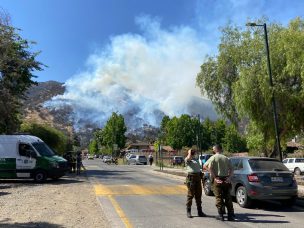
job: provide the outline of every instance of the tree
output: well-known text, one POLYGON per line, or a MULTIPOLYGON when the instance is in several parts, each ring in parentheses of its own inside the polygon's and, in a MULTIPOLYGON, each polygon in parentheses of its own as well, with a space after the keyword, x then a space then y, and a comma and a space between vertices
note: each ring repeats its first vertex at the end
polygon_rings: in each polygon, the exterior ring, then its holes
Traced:
POLYGON ((109 148, 113 148, 114 150, 114 144, 116 144, 119 148, 123 148, 124 147, 126 142, 126 138, 125 133, 127 129, 124 121, 124 117, 122 115, 118 114, 115 112, 113 112, 112 115, 107 122, 105 126, 101 131, 101 136, 98 138, 102 139, 101 145, 103 145, 109 148))
POLYGON ((224 120, 220 119, 212 123, 212 125, 210 131, 210 137, 212 145, 219 144, 223 144, 226 132, 226 126, 227 126, 224 120))
POLYGON ((42 70, 42 64, 34 59, 39 53, 30 51, 30 46, 32 43, 22 38, 17 32, 18 30, 9 25, 9 20, 3 19, 3 15, 0 15, 0 97, 1 95, 0 104, 0 133, 12 133, 17 131, 20 125, 21 113, 20 114, 21 101, 25 99, 25 91, 31 86, 36 83, 31 79, 35 77, 32 72, 36 70, 42 70))
POLYGON ((196 142, 196 136, 197 138, 196 131, 197 127, 196 126, 195 120, 192 119, 189 115, 183 114, 180 118, 174 117, 167 122, 166 127, 166 133, 167 131, 166 139, 167 143, 175 149, 180 150, 184 146, 190 147, 194 145, 196 142))
POLYGON ((239 152, 243 152, 247 151, 246 142, 246 140, 241 136, 240 135, 236 129, 235 126, 231 125, 230 126, 226 128, 225 135, 223 141, 223 146, 226 151, 232 153, 239 152))
POLYGON ((96 154, 97 154, 98 150, 98 144, 96 140, 94 139, 92 140, 90 141, 92 142, 90 142, 88 150, 89 150, 89 154, 93 155, 96 154))
POLYGON ((277 105, 280 137, 284 142, 290 136, 303 129, 304 119, 304 107, 303 103, 304 89, 303 85, 304 73, 303 63, 304 59, 304 20, 297 18, 289 23, 288 28, 278 24, 271 24, 268 27, 271 63, 272 65, 274 87, 270 89, 264 43, 264 34, 263 30, 258 28, 242 30, 239 28, 228 25, 222 31, 222 36, 220 45, 218 55, 214 57, 208 57, 206 62, 201 66, 201 70, 197 77, 196 82, 203 94, 207 94, 219 112, 226 118, 236 125, 241 118, 247 118, 250 124, 255 125, 258 134, 263 134, 265 150, 272 150, 275 146, 275 137, 271 100, 273 91, 276 97, 277 105))
POLYGON ((68 137, 62 132, 52 127, 47 125, 43 125, 36 123, 23 123, 21 126, 21 131, 30 133, 30 134, 38 137, 43 140, 46 144, 56 151, 58 154, 62 155, 66 152, 66 148, 68 143, 68 137))

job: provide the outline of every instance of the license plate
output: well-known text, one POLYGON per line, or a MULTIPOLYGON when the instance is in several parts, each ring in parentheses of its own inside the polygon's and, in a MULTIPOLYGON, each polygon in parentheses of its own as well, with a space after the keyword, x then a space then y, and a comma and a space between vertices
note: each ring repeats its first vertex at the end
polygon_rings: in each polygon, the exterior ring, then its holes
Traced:
POLYGON ((283 182, 283 178, 281 177, 271 177, 271 181, 274 182, 283 182))

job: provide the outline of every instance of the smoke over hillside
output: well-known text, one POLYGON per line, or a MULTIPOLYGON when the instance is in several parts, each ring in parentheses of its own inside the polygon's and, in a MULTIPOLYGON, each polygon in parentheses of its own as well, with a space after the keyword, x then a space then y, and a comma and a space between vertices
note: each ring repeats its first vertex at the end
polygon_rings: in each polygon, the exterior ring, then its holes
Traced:
POLYGON ((102 127, 113 111, 124 115, 128 127, 136 128, 141 126, 145 123, 158 127, 163 115, 178 116, 184 113, 191 114, 199 114, 203 117, 217 118, 209 100, 201 97, 199 89, 195 87, 195 79, 209 47, 200 41, 196 31, 188 27, 175 27, 168 30, 162 29, 158 21, 147 17, 139 17, 136 22, 142 30, 142 34, 125 34, 112 37, 108 45, 88 58, 86 70, 65 82, 66 93, 57 96, 45 104, 49 108, 58 108, 68 106, 72 107, 74 114, 73 118, 76 126, 86 122, 93 122, 102 127))

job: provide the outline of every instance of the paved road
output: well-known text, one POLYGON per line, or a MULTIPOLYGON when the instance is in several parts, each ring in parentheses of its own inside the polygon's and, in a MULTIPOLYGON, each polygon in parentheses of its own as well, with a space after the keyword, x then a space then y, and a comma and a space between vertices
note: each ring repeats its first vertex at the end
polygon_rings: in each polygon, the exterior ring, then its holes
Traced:
MULTIPOLYGON (((148 228, 153 227, 162 228, 189 227, 266 227, 303 227, 304 219, 304 209, 296 206, 290 209, 282 208, 280 204, 269 202, 258 203, 255 209, 245 209, 241 208, 234 202, 234 206, 238 221, 232 222, 223 222, 213 219, 217 211, 214 205, 214 197, 208 197, 203 195, 203 210, 209 216, 206 218, 195 217, 191 219, 186 218, 185 199, 186 201, 186 188, 181 179, 158 174, 153 169, 148 166, 131 166, 107 165, 98 160, 87 160, 83 162, 87 169, 87 173, 94 187, 96 194, 101 206, 112 226, 113 227, 143 227, 148 228)), ((195 204, 192 207, 194 217, 196 215, 195 204)))

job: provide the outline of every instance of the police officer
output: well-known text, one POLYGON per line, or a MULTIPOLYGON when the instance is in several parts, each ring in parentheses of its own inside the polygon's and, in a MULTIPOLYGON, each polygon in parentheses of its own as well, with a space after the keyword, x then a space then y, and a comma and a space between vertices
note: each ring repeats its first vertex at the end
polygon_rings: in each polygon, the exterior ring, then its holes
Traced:
POLYGON ((222 149, 221 145, 214 145, 213 148, 214 155, 206 162, 204 166, 210 173, 213 180, 213 190, 216 200, 216 206, 218 210, 218 216, 215 218, 224 222, 225 205, 227 207, 228 215, 228 221, 234 221, 234 217, 235 218, 233 205, 230 193, 231 187, 231 178, 233 174, 233 169, 231 164, 229 160, 226 156, 222 154, 222 149))
POLYGON ((187 216, 188 218, 192 218, 191 212, 192 200, 194 197, 196 202, 198 214, 199 217, 203 217, 207 216, 203 213, 201 203, 202 203, 201 199, 202 193, 202 186, 201 181, 202 173, 201 173, 199 160, 195 157, 195 150, 190 149, 186 158, 185 157, 185 161, 187 168, 187 175, 186 182, 188 190, 187 197, 187 201, 186 205, 187 209, 187 216))

